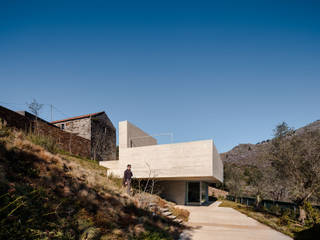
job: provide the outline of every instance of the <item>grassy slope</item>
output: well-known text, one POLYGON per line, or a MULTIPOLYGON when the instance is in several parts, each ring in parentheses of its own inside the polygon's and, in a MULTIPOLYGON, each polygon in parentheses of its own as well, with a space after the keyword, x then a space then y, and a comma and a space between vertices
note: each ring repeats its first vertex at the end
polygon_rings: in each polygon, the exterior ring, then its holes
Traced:
POLYGON ((308 229, 308 227, 304 227, 300 225, 296 222, 290 221, 291 220, 288 221, 280 217, 264 212, 258 212, 256 211, 251 207, 246 206, 241 204, 226 200, 222 200, 224 201, 218 206, 221 207, 229 207, 239 211, 240 212, 276 230, 296 239, 314 239, 312 238, 297 238, 298 233, 308 229))
POLYGON ((27 137, 22 133, 0 126, 0 221, 1 226, 0 239, 172 239, 176 238, 182 229, 180 225, 158 216, 154 216, 147 209, 142 207, 140 201, 124 194, 118 182, 106 178, 106 170, 95 163, 63 154, 51 154, 43 148, 30 142, 27 137))

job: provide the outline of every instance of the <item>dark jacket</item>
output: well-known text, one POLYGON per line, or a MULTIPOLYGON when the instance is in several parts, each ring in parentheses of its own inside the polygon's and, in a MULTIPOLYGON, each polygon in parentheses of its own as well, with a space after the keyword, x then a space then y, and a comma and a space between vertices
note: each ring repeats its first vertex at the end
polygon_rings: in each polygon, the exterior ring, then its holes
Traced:
POLYGON ((124 172, 123 184, 129 180, 130 181, 133 175, 131 171, 131 170, 126 169, 124 172))

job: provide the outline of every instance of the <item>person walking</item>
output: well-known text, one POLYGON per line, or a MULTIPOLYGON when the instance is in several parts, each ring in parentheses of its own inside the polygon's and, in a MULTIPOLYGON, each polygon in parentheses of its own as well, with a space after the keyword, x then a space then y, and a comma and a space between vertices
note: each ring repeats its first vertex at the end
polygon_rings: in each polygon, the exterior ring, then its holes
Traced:
POLYGON ((133 175, 131 170, 131 166, 129 163, 127 166, 127 169, 124 171, 123 184, 126 188, 127 194, 130 195, 131 195, 131 180, 133 175))

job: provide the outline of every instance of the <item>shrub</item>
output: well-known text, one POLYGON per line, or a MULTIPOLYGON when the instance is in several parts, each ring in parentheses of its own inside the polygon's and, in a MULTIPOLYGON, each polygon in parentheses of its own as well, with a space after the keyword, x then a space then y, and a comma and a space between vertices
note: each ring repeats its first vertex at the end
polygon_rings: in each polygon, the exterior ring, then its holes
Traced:
POLYGON ((7 126, 5 121, 3 121, 0 117, 0 137, 5 137, 9 135, 9 128, 7 126))
POLYGON ((184 221, 188 221, 188 220, 190 213, 188 210, 179 208, 177 207, 173 207, 171 210, 173 215, 174 215, 179 219, 183 220, 184 221))
POLYGON ((273 205, 269 208, 269 212, 277 216, 279 216, 281 212, 281 208, 277 205, 273 205))
POLYGON ((282 215, 279 220, 279 224, 282 226, 284 226, 288 225, 291 219, 290 218, 291 214, 291 210, 287 209, 285 209, 282 214, 282 215))
POLYGON ((28 137, 29 140, 33 143, 37 145, 41 146, 47 150, 48 151, 52 153, 56 153, 58 150, 58 148, 56 142, 51 137, 40 135, 33 134, 29 134, 28 137))
POLYGON ((108 175, 108 179, 114 183, 115 183, 116 186, 120 188, 123 186, 123 179, 111 173, 111 174, 108 175))
POLYGON ((307 226, 311 226, 315 224, 319 224, 320 222, 320 213, 318 209, 313 208, 310 202, 305 202, 304 207, 304 208, 306 212, 306 218, 305 223, 307 226))

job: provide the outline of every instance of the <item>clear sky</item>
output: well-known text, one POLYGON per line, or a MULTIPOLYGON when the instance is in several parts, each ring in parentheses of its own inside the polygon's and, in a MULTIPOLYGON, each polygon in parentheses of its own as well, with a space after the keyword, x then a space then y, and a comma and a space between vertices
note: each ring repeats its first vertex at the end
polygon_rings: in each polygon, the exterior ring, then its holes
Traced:
MULTIPOLYGON (((105 110, 115 125, 122 120, 129 120, 151 134, 173 132, 175 142, 209 139, 213 139, 221 153, 240 143, 255 143, 271 137, 273 128, 281 121, 287 121, 289 125, 297 128, 320 118, 320 1, 255 1, 144 1, 24 1, 0 0, 0 104, 15 110, 26 109, 25 102, 30 102, 34 97, 38 102, 55 105, 53 120, 105 110)), ((50 108, 46 104, 40 116, 50 121, 50 108)), ((163 143, 170 139, 159 139, 163 143)))

